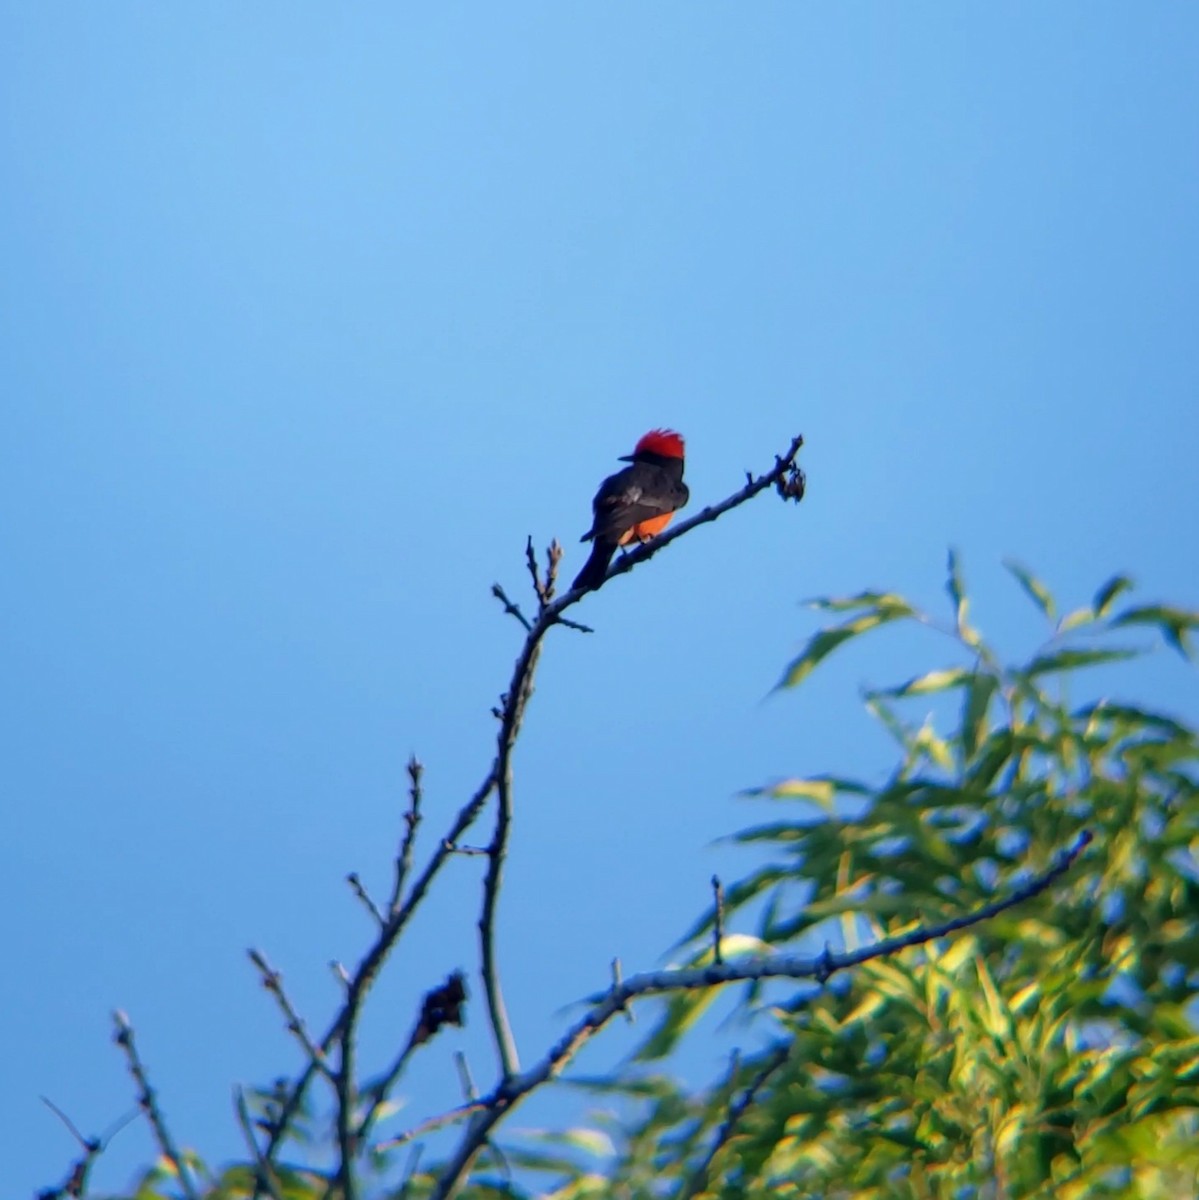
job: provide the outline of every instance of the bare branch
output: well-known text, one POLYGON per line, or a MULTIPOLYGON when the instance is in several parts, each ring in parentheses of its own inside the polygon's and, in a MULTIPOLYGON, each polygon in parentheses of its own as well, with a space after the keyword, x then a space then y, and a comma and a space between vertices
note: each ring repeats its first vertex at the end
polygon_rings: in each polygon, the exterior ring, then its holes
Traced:
POLYGON ((823 984, 835 973, 941 938, 989 919, 1040 894, 1066 873, 1092 839, 1085 830, 1071 847, 1061 853, 1052 867, 1002 898, 951 920, 911 931, 841 955, 826 950, 816 958, 782 954, 724 964, 644 973, 587 1000, 593 1009, 565 1033, 538 1064, 518 1077, 504 1080, 485 1100, 483 1109, 472 1122, 455 1153, 443 1171, 432 1194, 434 1200, 445 1200, 454 1194, 496 1125, 529 1093, 554 1078, 588 1041, 633 999, 673 992, 711 988, 733 983, 772 978, 814 979, 823 984))
POLYGON ((492 593, 504 606, 505 612, 515 617, 523 626, 527 632, 531 632, 533 626, 531 621, 524 615, 522 611, 507 595, 501 585, 497 582, 492 585, 492 593))
POLYGON ((499 766, 495 830, 488 851, 488 867, 484 882, 481 914, 479 919, 481 970, 490 1021, 503 1077, 510 1077, 519 1070, 519 1060, 503 997, 495 951, 495 921, 512 814, 511 790, 512 786, 511 751, 531 688, 534 659, 524 679, 530 682, 509 710, 510 718, 502 724, 499 766))
POLYGON ((369 895, 356 872, 350 872, 346 877, 346 881, 355 895, 373 917, 377 925, 381 928, 385 923, 384 915, 369 895))
POLYGON ((377 1151, 384 1151, 394 1149, 426 1135, 462 1121, 482 1111, 485 1107, 485 1101, 472 1100, 456 1108, 430 1118, 396 1136, 379 1143, 373 1148, 377 1151))
MULTIPOLYGON (((452 855, 459 852, 459 839, 475 823, 493 792, 497 794, 497 819, 488 851, 489 860, 479 925, 485 990, 491 1024, 503 1072, 510 1078, 520 1069, 500 989, 494 949, 495 912, 512 817, 511 756, 523 722, 543 639, 554 625, 560 624, 590 632, 587 627, 564 618, 563 613, 587 593, 571 590, 556 598, 552 597, 560 554, 551 546, 544 579, 529 539, 526 544, 526 560, 540 608, 535 621, 526 617, 497 584, 492 592, 523 625, 527 634, 513 668, 510 684, 501 702, 495 758, 479 786, 459 812, 405 897, 395 897, 375 940, 346 979, 346 1001, 315 1048, 326 1057, 343 1038, 352 1035, 361 1004, 435 878, 452 855)), ((610 576, 631 570, 678 537, 744 503, 770 486, 796 496, 795 481, 802 478, 795 461, 803 439, 797 436, 773 468, 718 505, 710 507, 629 554, 611 569, 610 576)), ((319 1057, 311 1057, 283 1100, 263 1154, 272 1162, 318 1069, 319 1057)))
POLYGON ((490 852, 488 847, 469 846, 465 846, 454 844, 447 844, 446 848, 449 853, 464 857, 484 857, 488 856, 490 852))
MULTIPOLYGON (((357 1187, 354 1165, 358 1145, 353 1127, 356 1092, 354 1081, 355 1069, 356 1022, 350 1019, 340 1035, 340 1050, 339 1065, 335 1075, 338 1157, 337 1182, 341 1200, 357 1200, 357 1187)), ((332 1185, 328 1194, 333 1194, 332 1185)))
POLYGON ((283 986, 281 973, 272 967, 261 952, 255 949, 251 949, 246 953, 261 976, 263 987, 274 995, 284 1016, 287 1029, 299 1042, 309 1062, 328 1077, 332 1078, 324 1054, 312 1041, 305 1024, 287 995, 283 986))
MULTIPOLYGON (((623 982, 623 971, 621 961, 618 956, 611 961, 612 983, 613 988, 617 989, 621 987, 623 982)), ((635 1024, 636 1019, 634 1011, 631 1007, 626 1006, 624 1010, 627 1020, 630 1025, 635 1024)))
POLYGON ((421 820, 423 766, 413 754, 406 765, 409 778, 409 805, 405 817, 405 830, 399 853, 396 861, 392 892, 388 908, 389 913, 394 913, 398 908, 407 876, 411 868, 416 832, 421 820))
POLYGON ((526 542, 526 562, 534 590, 539 599, 544 605, 544 593, 534 549, 532 536, 528 535, 526 542))
MULTIPOLYGON (((379 936, 366 953, 353 975, 345 975, 347 1002, 337 1014, 319 1045, 321 1053, 327 1055, 337 1042, 346 1023, 356 1016, 358 1007, 435 877, 453 852, 456 841, 477 819, 494 786, 494 773, 489 773, 480 786, 458 813, 448 833, 434 852, 424 870, 414 883, 408 896, 389 917, 379 936)), ((310 1060, 282 1102, 277 1122, 272 1128, 264 1154, 272 1161, 302 1103, 317 1068, 314 1060, 310 1060)))
POLYGON ((113 1015, 115 1028, 114 1041, 124 1052, 130 1072, 138 1089, 137 1103, 150 1124, 161 1153, 174 1168, 181 1188, 187 1200, 199 1200, 190 1172, 177 1148, 169 1131, 135 1044, 133 1029, 126 1014, 118 1009, 113 1015))
POLYGON ((467 1102, 472 1103, 478 1099, 478 1090, 464 1052, 458 1050, 455 1054, 455 1062, 458 1072, 461 1089, 467 1102))

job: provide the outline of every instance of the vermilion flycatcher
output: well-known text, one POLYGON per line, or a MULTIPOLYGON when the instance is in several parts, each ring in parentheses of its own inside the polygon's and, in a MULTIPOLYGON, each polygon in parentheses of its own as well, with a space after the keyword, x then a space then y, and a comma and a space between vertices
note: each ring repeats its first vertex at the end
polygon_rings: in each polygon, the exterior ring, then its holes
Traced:
POLYGON ((639 439, 633 454, 621 458, 632 465, 604 480, 593 501, 593 525, 581 540, 595 542, 590 556, 571 588, 595 589, 605 580, 608 567, 617 548, 633 541, 646 542, 666 528, 673 513, 687 503, 690 491, 683 482, 684 456, 684 439, 673 430, 655 429, 639 439))

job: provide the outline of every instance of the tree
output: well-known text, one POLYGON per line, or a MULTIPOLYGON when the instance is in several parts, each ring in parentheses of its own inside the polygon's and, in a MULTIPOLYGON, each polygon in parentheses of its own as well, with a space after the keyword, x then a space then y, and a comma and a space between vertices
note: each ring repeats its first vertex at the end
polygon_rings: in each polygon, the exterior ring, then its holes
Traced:
MULTIPOLYGON (((493 945, 509 829, 511 766, 544 637, 556 625, 586 629, 563 615, 579 594, 553 595, 560 551, 552 545, 543 570, 529 543, 527 557, 538 609, 531 618, 497 585, 494 594, 527 634, 497 714, 496 756, 485 778, 417 872, 414 867, 421 814, 421 766, 410 764, 410 800, 389 897, 375 900, 353 875, 349 883, 376 923, 378 935, 345 980, 345 1000, 321 1037, 311 1035, 265 955, 250 955, 306 1057, 299 1076, 236 1101, 248 1158, 216 1175, 176 1144, 159 1110, 127 1019, 117 1014, 117 1035, 164 1157, 143 1179, 137 1197, 328 1197, 524 1195, 552 1188, 554 1196, 914 1196, 1145 1195, 1151 1160, 1167 1196, 1199 1178, 1193 1140, 1199 1046, 1187 1009, 1199 978, 1194 843, 1199 812, 1195 732, 1168 715, 1108 700, 1072 707, 1063 688, 1070 674, 1138 652, 1107 644, 1125 630, 1153 626, 1181 651, 1199 616, 1163 605, 1112 609, 1131 584, 1117 576, 1087 606, 1058 620, 1050 593, 1021 567, 1012 570, 1051 623, 1049 642, 1026 664, 1006 668, 972 625, 956 559, 949 560, 956 662, 865 698, 896 739, 901 758, 884 784, 813 774, 759 789, 787 815, 737 836, 774 854, 774 861, 725 889, 714 880, 714 905, 685 938, 689 961, 674 969, 616 979, 530 1068, 517 1070, 493 945), (356 1059, 355 1029, 372 985, 464 833, 488 811, 494 820, 478 922, 483 1002, 496 1045, 500 1074, 490 1090, 398 1137, 379 1139, 375 1128, 414 1054, 464 1015, 465 981, 459 974, 431 985, 394 1060, 365 1076, 356 1059), (641 1046, 638 1070, 576 1084, 638 1105, 634 1118, 549 1134, 535 1146, 501 1146, 502 1123, 525 1096, 552 1083, 582 1045, 616 1015, 648 996, 667 996, 660 1021, 641 1046), (691 1094, 650 1065, 668 1057, 719 993, 735 985, 754 1045, 712 1086, 691 1094), (315 1084, 328 1089, 332 1115, 317 1142, 334 1148, 332 1167, 302 1159, 315 1084), (411 1156, 431 1130, 457 1128, 457 1146, 438 1163, 411 1156), (909 725, 902 710, 917 698, 942 720, 909 725), (754 935, 727 932, 732 921, 756 923, 754 935)), ((936 623, 895 594, 865 593, 816 605, 837 621, 812 637, 779 686, 795 687, 835 648, 887 623, 936 623)), ((612 567, 623 574, 688 532, 772 488, 785 497, 802 497, 798 437, 770 470, 612 567)), ((44 1196, 82 1195, 102 1142, 85 1142, 65 1181, 44 1196)))

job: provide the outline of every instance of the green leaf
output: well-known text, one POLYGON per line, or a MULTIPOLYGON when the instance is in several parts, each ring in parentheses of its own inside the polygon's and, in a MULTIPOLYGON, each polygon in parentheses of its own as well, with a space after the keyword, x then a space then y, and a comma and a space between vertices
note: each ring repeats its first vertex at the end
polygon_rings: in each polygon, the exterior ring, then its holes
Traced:
POLYGON ((1065 649, 1036 657, 1030 664, 1018 673, 1028 679, 1041 675, 1140 657, 1141 652, 1137 650, 1119 648, 1117 649, 1065 649))
POLYGON ((1121 574, 1112 577, 1103 584, 1097 592, 1093 601, 1093 608, 1098 617, 1105 616, 1109 607, 1122 592, 1132 590, 1134 586, 1133 580, 1128 576, 1121 574))
POLYGON ((830 780, 813 778, 787 780, 773 786, 769 791, 771 798, 778 799, 808 799, 830 814, 834 811, 834 803, 836 788, 830 780))
POLYGON ((636 1052, 635 1057, 638 1061, 652 1061, 665 1057, 672 1052, 679 1040, 714 1002, 721 988, 706 988, 699 991, 674 993, 666 1003, 663 1017, 656 1028, 636 1052))
POLYGON ((1065 634, 1084 625, 1093 623, 1096 617, 1095 611, 1089 606, 1076 609, 1062 617, 1057 626, 1057 634, 1065 634))
POLYGON ((1103 701, 1078 708, 1072 716, 1082 721, 1105 720, 1126 724, 1132 728, 1143 727, 1184 739, 1188 739, 1193 735, 1187 727, 1168 715, 1138 706, 1103 701))
POLYGON ((740 795, 749 798, 783 799, 804 798, 810 799, 822 805, 836 792, 854 795, 872 795, 872 789, 861 782, 843 777, 828 775, 817 775, 804 778, 787 779, 775 784, 743 790, 740 795))
POLYGON ((845 642, 889 622, 914 615, 914 609, 899 597, 887 595, 881 598, 873 607, 835 627, 826 628, 813 635, 798 658, 791 662, 774 690, 798 686, 820 662, 845 642))
POLYGON ((991 701, 998 690, 999 680, 990 673, 977 672, 972 675, 965 694, 961 722, 961 736, 963 749, 967 759, 973 758, 985 733, 988 712, 991 701))
POLYGON ((969 603, 961 573, 959 559, 956 551, 951 548, 948 553, 946 588, 952 602, 956 631, 960 640, 970 647, 980 647, 982 642, 981 634, 968 622, 969 603))
POLYGON ((897 604, 906 605, 902 597, 894 593, 887 593, 872 591, 864 591, 848 597, 816 597, 803 602, 805 606, 820 611, 839 613, 869 608, 890 607, 897 604))
POLYGON ((908 728, 880 693, 867 691, 863 695, 863 701, 867 709, 888 731, 897 743, 906 749, 910 747, 912 736, 912 730, 908 728))
POLYGON ((988 788, 1003 767, 1018 748, 1017 739, 1010 728, 1002 728, 989 735, 984 743, 976 761, 967 774, 966 779, 971 788, 981 790, 988 788))
POLYGON ((1050 621, 1056 618, 1056 605, 1051 594, 1045 585, 1023 566, 1014 560, 1005 559, 1003 565, 1016 579, 1029 597, 1050 621))
POLYGON ((874 694, 893 698, 941 692, 967 684, 973 676, 973 672, 967 668, 953 667, 933 670, 913 678, 894 688, 884 689, 874 694))
POLYGON ((1160 604, 1142 606, 1126 610, 1114 618, 1111 623, 1113 627, 1128 625, 1156 625, 1167 642, 1177 650, 1183 657, 1190 658, 1191 653, 1187 640, 1189 634, 1199 628, 1199 612, 1160 604))

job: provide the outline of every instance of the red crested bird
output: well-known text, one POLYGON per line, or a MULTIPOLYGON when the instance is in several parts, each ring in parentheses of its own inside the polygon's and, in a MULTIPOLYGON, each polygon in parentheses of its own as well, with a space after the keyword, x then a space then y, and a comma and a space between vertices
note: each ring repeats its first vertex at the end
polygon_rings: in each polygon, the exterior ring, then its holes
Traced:
POLYGON ((672 430, 654 429, 639 440, 632 454, 620 458, 631 465, 604 480, 593 501, 593 524, 580 541, 594 541, 591 555, 572 585, 572 589, 595 589, 604 582, 610 562, 617 549, 635 540, 644 543, 666 528, 674 512, 688 503, 689 491, 683 481, 684 461, 684 439, 672 430))

